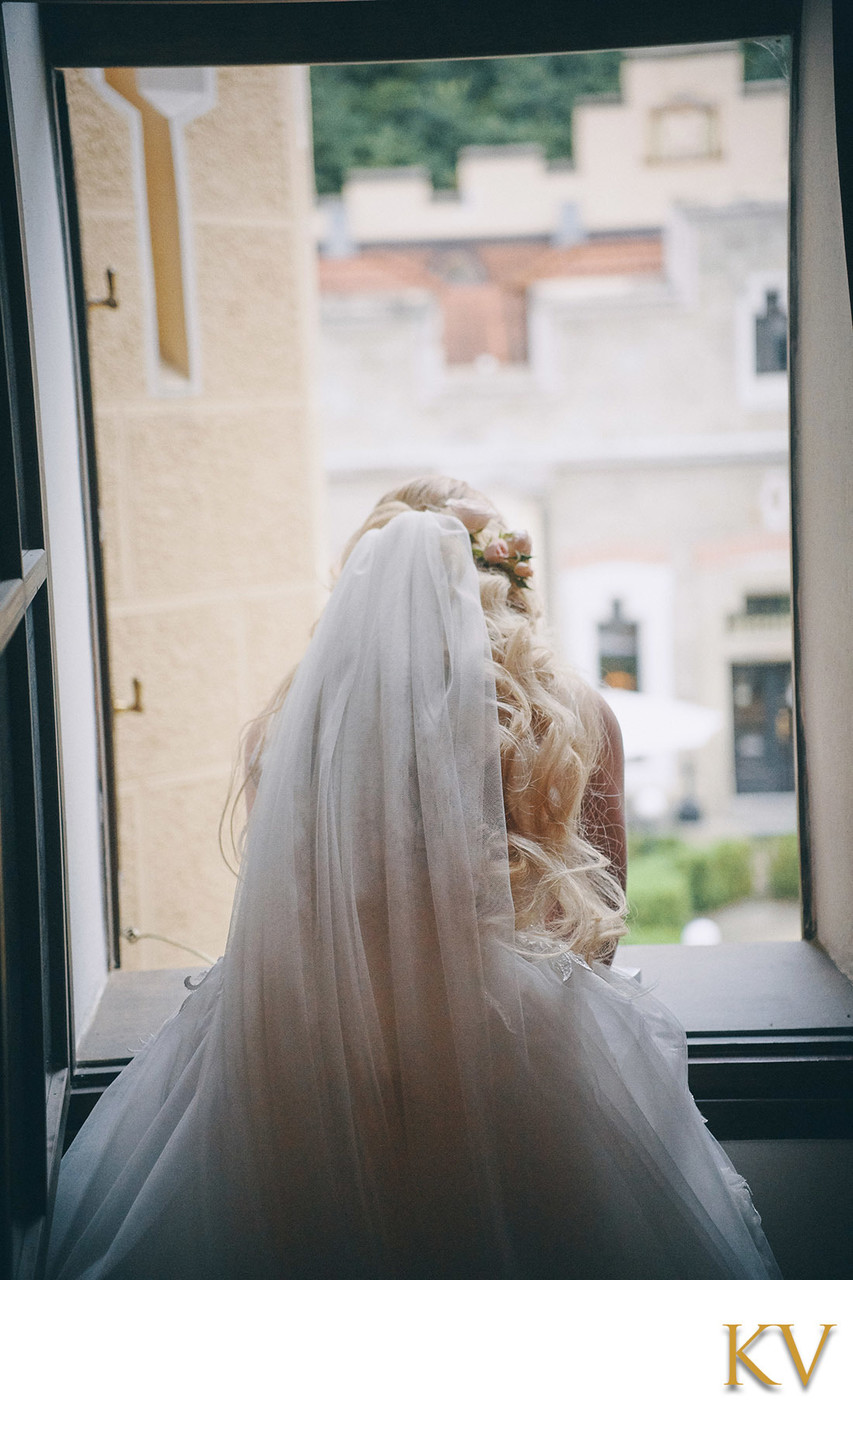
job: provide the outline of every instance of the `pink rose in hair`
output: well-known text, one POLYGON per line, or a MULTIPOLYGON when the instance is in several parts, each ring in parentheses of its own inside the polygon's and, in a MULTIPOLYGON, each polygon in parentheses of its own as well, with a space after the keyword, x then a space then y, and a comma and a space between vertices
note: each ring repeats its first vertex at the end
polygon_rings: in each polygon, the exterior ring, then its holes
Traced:
POLYGON ((522 561, 515 564, 513 571, 517 577, 525 579, 532 577, 533 573, 533 567, 530 562, 522 561))
POLYGON ((460 520, 470 534, 476 534, 491 523, 495 516, 491 510, 483 505, 471 500, 461 499, 448 500, 446 505, 447 511, 460 520))
POLYGON ((483 558, 485 562, 497 564, 505 562, 510 556, 509 547, 503 539, 499 538, 490 542, 483 550, 483 558))
POLYGON ((513 532, 505 536, 508 545, 510 556, 530 555, 532 551, 532 540, 530 534, 525 530, 513 532))

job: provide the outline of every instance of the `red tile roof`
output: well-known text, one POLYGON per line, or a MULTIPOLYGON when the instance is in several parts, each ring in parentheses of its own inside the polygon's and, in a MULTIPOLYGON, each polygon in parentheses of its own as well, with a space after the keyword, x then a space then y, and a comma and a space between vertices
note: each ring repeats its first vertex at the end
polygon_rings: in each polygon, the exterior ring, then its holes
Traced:
POLYGON ((325 294, 349 295, 419 289, 434 294, 442 309, 445 353, 449 363, 469 363, 486 353, 503 362, 523 362, 526 357, 526 288, 540 280, 565 277, 653 274, 663 271, 662 238, 645 236, 590 240, 567 249, 545 242, 512 241, 429 245, 374 246, 348 258, 318 258, 320 289, 325 294), (464 282, 457 282, 453 270, 464 275, 464 282))

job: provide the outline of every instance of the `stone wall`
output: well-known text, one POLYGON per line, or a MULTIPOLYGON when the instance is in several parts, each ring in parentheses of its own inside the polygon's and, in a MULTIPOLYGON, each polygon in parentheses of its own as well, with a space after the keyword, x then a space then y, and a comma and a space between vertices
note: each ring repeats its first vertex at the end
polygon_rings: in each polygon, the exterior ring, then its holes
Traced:
MULTIPOLYGON (((101 296, 106 268, 115 270, 119 308, 90 308, 89 340, 93 376, 113 698, 126 702, 138 677, 145 711, 118 714, 114 722, 120 825, 120 925, 166 936, 217 956, 224 949, 234 881, 220 853, 217 835, 242 726, 264 706, 286 670, 299 658, 322 598, 322 478, 318 454, 314 388, 315 273, 309 235, 313 192, 306 76, 295 68, 232 68, 216 72, 205 112, 171 129, 184 252, 184 287, 193 348, 188 373, 175 373, 158 353, 141 135, 134 109, 99 73, 70 73, 68 83, 87 293, 101 296)), ((121 943, 122 966, 187 965, 188 954, 157 942, 121 943)))

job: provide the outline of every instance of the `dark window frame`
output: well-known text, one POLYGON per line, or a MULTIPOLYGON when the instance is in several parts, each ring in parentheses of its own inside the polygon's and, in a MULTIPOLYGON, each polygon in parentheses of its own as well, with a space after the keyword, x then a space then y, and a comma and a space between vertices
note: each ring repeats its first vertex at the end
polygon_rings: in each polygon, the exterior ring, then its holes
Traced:
POLYGON ((97 707, 98 766, 102 815, 102 855, 110 968, 120 967, 117 803, 112 716, 112 693, 109 670, 106 591, 100 528, 100 508, 93 396, 87 334, 88 301, 86 295, 70 126, 64 74, 56 68, 50 74, 53 128, 61 219, 64 234, 72 332, 76 364, 78 423, 83 453, 82 469, 86 488, 84 514, 90 607, 93 617, 93 664, 99 700, 97 707))
POLYGON ((179 3, 98 3, 65 2, 43 5, 46 58, 55 67, 193 65, 315 64, 553 53, 695 43, 796 33, 799 22, 799 0, 709 0, 674 7, 670 0, 647 0, 641 8, 627 0, 602 0, 595 6, 566 6, 558 0, 526 0, 525 4, 421 6, 410 0, 349 0, 332 8, 326 0, 288 0, 284 3, 179 3))
POLYGON ((0 211, 0 318, 5 381, 0 397, 2 546, 0 580, 0 665, 3 691, 0 700, 0 1064, 0 1277, 32 1277, 39 1269, 58 1166, 69 1093, 72 1048, 69 957, 53 634, 38 415, 30 331, 30 300, 20 213, 21 206, 5 37, 0 34, 0 188, 5 199, 0 211))

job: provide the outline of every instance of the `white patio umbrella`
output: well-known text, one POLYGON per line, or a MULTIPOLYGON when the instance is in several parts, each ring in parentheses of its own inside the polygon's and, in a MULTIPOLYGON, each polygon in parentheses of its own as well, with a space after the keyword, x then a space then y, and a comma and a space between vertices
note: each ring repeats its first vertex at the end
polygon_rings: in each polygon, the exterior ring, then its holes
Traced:
POLYGON ((626 760, 698 750, 723 726, 724 716, 719 710, 688 702, 604 686, 599 690, 617 717, 622 733, 626 760))

